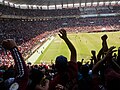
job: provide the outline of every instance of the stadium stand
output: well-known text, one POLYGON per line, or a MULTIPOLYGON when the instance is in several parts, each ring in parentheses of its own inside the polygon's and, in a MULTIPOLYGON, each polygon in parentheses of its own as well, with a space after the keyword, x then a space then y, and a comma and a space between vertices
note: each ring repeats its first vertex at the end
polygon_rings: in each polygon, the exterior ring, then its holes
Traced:
POLYGON ((87 33, 93 32, 116 31, 120 31, 120 5, 101 5, 82 7, 77 7, 57 9, 52 9, 46 10, 42 9, 24 9, 12 7, 0 4, 0 44, 1 42, 0 51, 0 89, 3 90, 120 90, 120 60, 119 62, 120 56, 120 47, 117 51, 117 55, 113 55, 114 49, 115 47, 108 48, 107 43, 107 35, 103 35, 101 38, 102 43, 102 47, 97 56, 95 51, 91 51, 92 56, 90 64, 88 63, 83 65, 83 61, 79 62, 75 61, 74 64, 72 60, 76 60, 75 52, 74 50, 74 46, 69 46, 70 42, 66 41, 66 32, 89 32, 87 33), (56 65, 57 62, 50 65, 43 63, 36 65, 31 65, 30 61, 26 65, 24 61, 28 58, 45 42, 49 39, 48 37, 56 33, 60 28, 64 28, 60 31, 60 36, 66 43, 71 51, 71 60, 68 65, 65 61, 65 57, 61 56, 57 57, 62 61, 58 63, 64 68, 58 66, 56 70, 56 65), (62 69, 62 75, 57 69, 62 69), (7 40, 11 38, 13 40, 7 40))

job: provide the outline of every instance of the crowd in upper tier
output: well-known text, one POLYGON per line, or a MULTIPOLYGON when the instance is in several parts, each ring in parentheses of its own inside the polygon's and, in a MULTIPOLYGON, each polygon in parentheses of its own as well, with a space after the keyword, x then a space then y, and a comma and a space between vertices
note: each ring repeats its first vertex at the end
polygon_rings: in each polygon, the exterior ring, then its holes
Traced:
POLYGON ((65 8, 61 9, 49 10, 33 9, 20 9, 12 7, 1 5, 0 6, 0 13, 4 15, 13 15, 24 16, 37 17, 41 17, 39 16, 44 17, 49 17, 53 16, 51 17, 60 16, 69 16, 78 15, 93 14, 103 14, 116 13, 120 13, 120 7, 118 6, 103 6, 89 7, 73 8, 65 8))

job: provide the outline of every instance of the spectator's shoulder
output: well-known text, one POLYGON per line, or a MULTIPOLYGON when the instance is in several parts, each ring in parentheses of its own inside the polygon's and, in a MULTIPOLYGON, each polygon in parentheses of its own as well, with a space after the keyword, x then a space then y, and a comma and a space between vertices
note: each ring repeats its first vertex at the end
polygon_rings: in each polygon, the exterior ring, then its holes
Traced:
POLYGON ((68 68, 71 72, 71 69, 73 71, 74 69, 74 72, 78 72, 78 68, 77 63, 73 62, 74 61, 69 61, 68 64, 68 68))
POLYGON ((77 63, 73 61, 69 61, 68 64, 71 65, 76 65, 77 67, 77 63))

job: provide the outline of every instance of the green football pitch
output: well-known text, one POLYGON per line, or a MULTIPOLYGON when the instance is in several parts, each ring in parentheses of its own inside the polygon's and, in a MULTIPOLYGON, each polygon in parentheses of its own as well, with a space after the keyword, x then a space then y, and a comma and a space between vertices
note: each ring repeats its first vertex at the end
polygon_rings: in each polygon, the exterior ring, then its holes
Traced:
MULTIPOLYGON (((80 61, 82 60, 80 59, 85 59, 85 63, 86 62, 91 58, 91 50, 95 50, 97 55, 97 53, 98 53, 102 46, 102 43, 101 36, 105 34, 109 35, 108 36, 107 43, 108 43, 108 47, 112 46, 116 46, 116 48, 117 50, 119 46, 120 48, 120 32, 102 32, 98 33, 68 33, 68 37, 75 47, 77 52, 77 60, 80 61)), ((52 60, 54 62, 56 57, 60 55, 63 55, 68 58, 69 61, 70 57, 70 52, 67 46, 63 40, 57 35, 56 35, 54 39, 45 50, 42 55, 41 54, 37 60, 36 60, 35 64, 39 64, 41 62, 45 62, 49 64, 50 64, 52 60)))

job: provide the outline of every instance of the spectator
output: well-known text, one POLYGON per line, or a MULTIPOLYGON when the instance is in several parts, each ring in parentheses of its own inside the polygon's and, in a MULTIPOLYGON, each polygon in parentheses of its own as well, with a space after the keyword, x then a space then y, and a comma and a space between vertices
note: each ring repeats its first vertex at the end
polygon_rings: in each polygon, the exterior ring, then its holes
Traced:
POLYGON ((45 79, 45 77, 43 73, 38 69, 36 68, 37 69, 33 68, 30 73, 30 77, 29 75, 30 78, 28 88, 27 90, 48 90, 49 86, 49 80, 45 79))
POLYGON ((77 80, 77 71, 78 73, 76 60, 77 58, 76 51, 74 47, 67 37, 66 31, 63 29, 62 28, 59 32, 61 33, 57 35, 61 36, 59 37, 63 39, 69 48, 71 53, 70 60, 70 62, 67 61, 67 58, 61 55, 57 57, 55 62, 55 66, 58 72, 53 79, 53 80, 50 81, 49 90, 56 90, 56 87, 60 87, 58 86, 62 87, 62 85, 65 90, 67 89, 68 90, 77 90, 77 88, 75 87, 77 83, 76 84, 77 80))
MULTIPOLYGON (((9 78, 4 80, 2 88, 2 90, 14 90, 12 89, 17 90, 19 90, 17 89, 22 90, 26 90, 27 85, 28 81, 28 70, 25 63, 23 58, 22 57, 21 53, 19 51, 15 42, 13 41, 15 40, 7 39, 9 40, 4 40, 2 44, 2 46, 6 49, 11 51, 9 52, 11 52, 14 59, 15 65, 15 76, 14 77, 10 77, 9 78)), ((9 76, 9 74, 7 75, 9 76)))
MULTIPOLYGON (((120 72, 120 67, 116 62, 116 57, 115 59, 112 55, 112 53, 116 51, 117 50, 113 50, 115 47, 114 46, 109 48, 108 50, 108 48, 106 38, 107 40, 107 35, 103 35, 101 38, 103 42, 102 44, 102 48, 98 54, 97 58, 98 60, 98 62, 94 65, 92 70, 93 74, 93 84, 94 82, 93 86, 94 90, 104 89, 107 90, 119 90, 120 88, 118 84, 120 81, 120 74, 119 70, 120 72), (102 58, 99 57, 103 56, 102 57, 102 58)), ((118 51, 119 53, 119 50, 118 51)))

